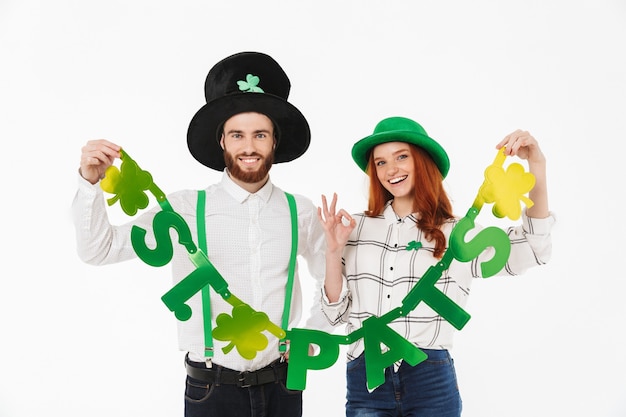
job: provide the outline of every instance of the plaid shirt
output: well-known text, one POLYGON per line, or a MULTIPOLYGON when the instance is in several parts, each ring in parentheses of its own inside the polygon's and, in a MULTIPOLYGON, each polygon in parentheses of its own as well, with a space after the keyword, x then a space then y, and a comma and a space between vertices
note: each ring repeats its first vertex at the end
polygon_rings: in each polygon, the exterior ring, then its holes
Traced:
MULTIPOLYGON (((401 305, 402 301, 427 269, 438 261, 433 256, 434 243, 426 240, 423 233, 417 226, 418 219, 412 214, 400 220, 389 203, 381 216, 371 217, 360 214, 354 216, 357 223, 344 250, 343 259, 343 287, 339 300, 331 304, 324 293, 322 297, 322 308, 329 322, 334 325, 346 323, 346 334, 359 329, 366 318, 373 316, 380 316, 401 305), (412 243, 420 241, 421 247, 412 243)), ((551 242, 550 231, 556 219, 552 215, 545 219, 528 218, 524 212, 521 225, 509 228, 507 232, 511 242, 511 251, 507 264, 497 275, 519 275, 530 267, 545 264, 551 256, 551 242)), ((452 347, 455 328, 435 312, 425 303, 421 301, 412 312, 391 322, 389 326, 406 339, 421 348, 434 349, 448 349, 452 347)), ((436 284, 437 288, 458 305, 464 307, 469 296, 472 279, 481 277, 480 264, 494 256, 494 248, 487 248, 480 256, 469 262, 452 261, 449 268, 443 272, 436 284)), ((357 357, 365 350, 362 337, 348 348, 348 361, 357 357)), ((459 219, 451 219, 441 227, 447 239, 459 219)), ((467 234, 466 241, 480 231, 481 227, 478 225, 467 234)))

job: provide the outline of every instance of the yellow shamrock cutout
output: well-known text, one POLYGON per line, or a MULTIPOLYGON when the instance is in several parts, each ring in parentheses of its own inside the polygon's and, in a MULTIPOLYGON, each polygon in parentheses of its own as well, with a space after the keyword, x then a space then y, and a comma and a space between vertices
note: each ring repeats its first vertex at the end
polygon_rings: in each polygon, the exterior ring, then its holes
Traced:
POLYGON ((525 194, 529 192, 535 185, 535 178, 533 174, 524 171, 524 167, 518 163, 513 163, 508 166, 506 170, 502 167, 506 156, 504 153, 505 148, 501 148, 498 152, 493 164, 487 167, 485 171, 485 180, 479 190, 474 206, 479 209, 483 203, 495 203, 492 210, 494 216, 500 218, 507 217, 513 220, 519 219, 521 215, 520 199, 527 207, 531 207, 533 203, 525 194))

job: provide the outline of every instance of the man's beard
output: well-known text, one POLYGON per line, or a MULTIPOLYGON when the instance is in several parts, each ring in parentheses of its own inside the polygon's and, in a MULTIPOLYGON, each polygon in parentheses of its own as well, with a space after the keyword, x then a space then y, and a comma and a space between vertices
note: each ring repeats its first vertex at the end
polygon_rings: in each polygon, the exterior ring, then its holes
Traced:
POLYGON ((257 183, 265 179, 274 161, 274 156, 273 152, 265 157, 257 153, 253 153, 249 155, 239 155, 243 157, 259 157, 264 162, 258 170, 254 171, 245 171, 241 169, 237 163, 237 158, 224 149, 224 161, 230 175, 236 179, 246 183, 257 183))

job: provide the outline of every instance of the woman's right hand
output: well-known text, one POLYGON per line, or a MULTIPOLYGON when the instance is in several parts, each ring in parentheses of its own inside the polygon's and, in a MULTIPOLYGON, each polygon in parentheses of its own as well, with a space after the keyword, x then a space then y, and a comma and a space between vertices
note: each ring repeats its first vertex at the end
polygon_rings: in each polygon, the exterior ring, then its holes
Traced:
POLYGON ((327 251, 331 253, 337 253, 341 254, 345 246, 352 231, 356 227, 356 222, 348 212, 343 209, 336 211, 337 195, 335 192, 329 208, 327 201, 326 196, 322 194, 322 207, 318 207, 318 217, 325 231, 327 243, 327 251), (347 224, 343 222, 345 218, 347 224))

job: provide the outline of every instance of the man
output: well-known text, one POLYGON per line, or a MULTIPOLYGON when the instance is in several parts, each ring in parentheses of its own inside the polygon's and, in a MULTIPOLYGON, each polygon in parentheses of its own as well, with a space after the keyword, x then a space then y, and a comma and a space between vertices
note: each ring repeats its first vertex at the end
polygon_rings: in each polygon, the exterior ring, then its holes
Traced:
MULTIPOLYGON (((305 152, 310 142, 310 130, 306 120, 299 110, 287 101, 290 88, 289 79, 277 62, 266 54, 245 52, 224 58, 210 70, 205 83, 206 104, 193 116, 189 127, 187 141, 190 152, 202 165, 223 172, 222 180, 200 192, 185 190, 167 195, 168 204, 187 222, 195 242, 202 248, 205 242, 208 259, 228 284, 228 290, 257 312, 265 312, 271 323, 297 325, 301 315, 302 302, 296 267, 292 297, 289 301, 288 281, 293 224, 297 225, 297 254, 306 260, 310 273, 321 287, 325 265, 325 240, 315 207, 309 199, 295 195, 297 216, 292 215, 286 194, 270 181, 269 172, 273 164, 294 160, 305 152)), ((278 338, 267 332, 267 347, 247 357, 228 347, 228 340, 218 340, 214 332, 217 315, 234 315, 232 306, 213 290, 209 297, 197 292, 187 301, 193 313, 188 320, 178 322, 179 348, 186 353, 187 382, 185 396, 185 413, 186 417, 205 416, 300 416, 302 412, 302 392, 285 389, 288 356, 278 338)), ((97 185, 107 170, 121 154, 121 146, 102 139, 88 142, 82 149, 79 186, 73 205, 79 256, 85 262, 98 265, 118 262, 137 257, 130 238, 132 225, 150 231, 159 206, 149 210, 126 225, 112 226, 107 219, 103 194, 97 185)), ((173 243, 172 274, 175 285, 196 270, 184 246, 173 243)), ((315 296, 311 315, 304 327, 330 330, 321 314, 319 296, 315 296)), ((154 244, 154 238, 147 233, 146 245, 154 244)))

